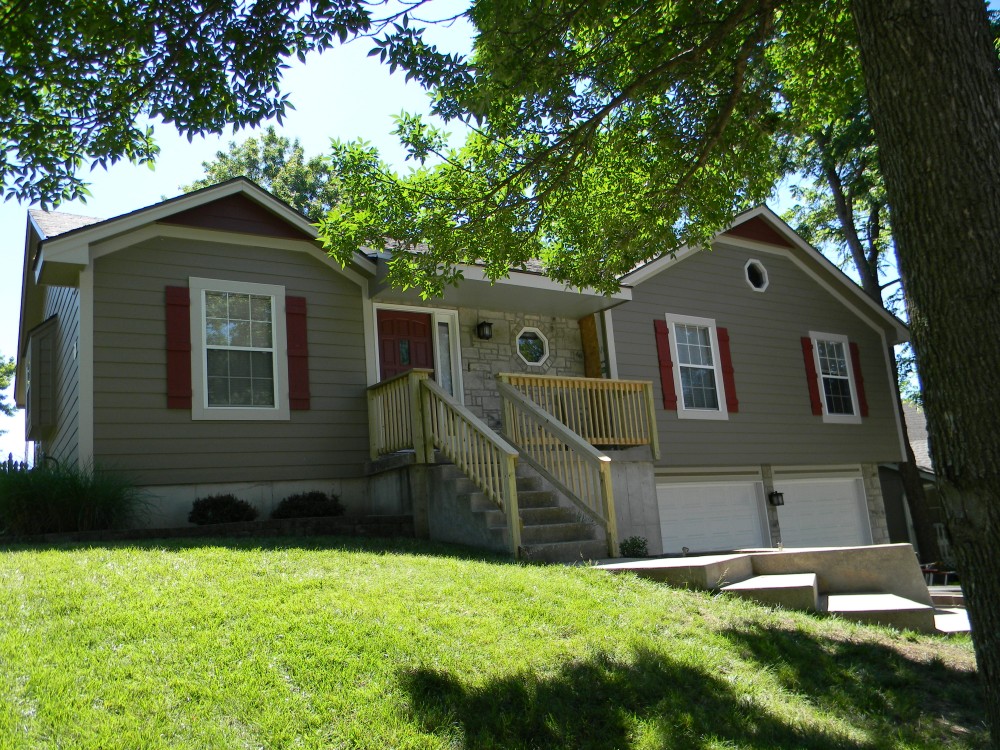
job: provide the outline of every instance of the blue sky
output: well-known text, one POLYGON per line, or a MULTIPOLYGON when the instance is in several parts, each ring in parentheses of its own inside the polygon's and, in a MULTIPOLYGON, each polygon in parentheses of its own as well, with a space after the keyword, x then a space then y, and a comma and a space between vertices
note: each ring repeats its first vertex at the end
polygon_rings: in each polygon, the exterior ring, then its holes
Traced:
MULTIPOLYGON (((393 135, 392 115, 427 110, 427 96, 417 84, 404 82, 403 73, 390 74, 388 68, 367 55, 372 43, 365 39, 309 57, 304 65, 296 61, 285 74, 282 87, 295 107, 279 130, 290 138, 299 138, 308 156, 326 152, 331 138, 352 140, 360 137, 374 144, 386 160, 404 169, 403 153, 393 135)), ((106 219, 181 193, 180 187, 203 176, 202 162, 212 159, 218 150, 226 150, 230 140, 242 141, 252 134, 248 131, 188 141, 167 125, 158 125, 155 132, 161 151, 154 169, 124 163, 90 173, 92 197, 84 204, 77 202, 60 205, 59 210, 106 219)), ((34 206, 12 202, 0 203, 0 356, 15 356, 17 343, 23 251, 27 211, 34 206)), ((0 417, 0 451, 0 458, 25 455, 23 416, 19 414, 12 418, 0 417)), ((470 28, 464 25, 432 29, 433 41, 449 51, 469 52, 470 28)), ((444 18, 448 7, 438 3, 435 8, 444 18)), ((461 2, 452 2, 451 6, 464 7, 461 2)))

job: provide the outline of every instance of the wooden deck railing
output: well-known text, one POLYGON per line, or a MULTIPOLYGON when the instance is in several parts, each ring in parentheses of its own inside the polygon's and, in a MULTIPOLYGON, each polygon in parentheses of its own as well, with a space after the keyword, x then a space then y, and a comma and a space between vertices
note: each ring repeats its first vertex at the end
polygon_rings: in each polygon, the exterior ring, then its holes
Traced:
POLYGON ((402 450, 414 450, 417 463, 433 463, 435 447, 459 468, 505 515, 508 527, 509 542, 515 558, 520 555, 521 521, 518 507, 515 470, 518 452, 429 377, 430 370, 410 370, 368 388, 370 450, 372 459, 402 450))
POLYGON ((557 377, 502 373, 497 376, 500 382, 510 385, 594 446, 609 447, 649 445, 655 460, 660 457, 652 384, 647 381, 630 381, 573 377, 557 377))
POLYGON ((415 451, 417 463, 427 463, 429 459, 428 447, 430 443, 421 406, 421 383, 426 382, 433 371, 424 369, 415 369, 394 376, 369 387, 367 391, 369 423, 370 454, 373 461, 380 456, 411 449, 415 451))
POLYGON ((512 385, 502 380, 497 384, 503 403, 503 418, 504 432, 521 451, 521 457, 558 488, 583 512, 605 529, 609 556, 618 557, 617 528, 611 474, 611 459, 597 450, 587 441, 512 385))

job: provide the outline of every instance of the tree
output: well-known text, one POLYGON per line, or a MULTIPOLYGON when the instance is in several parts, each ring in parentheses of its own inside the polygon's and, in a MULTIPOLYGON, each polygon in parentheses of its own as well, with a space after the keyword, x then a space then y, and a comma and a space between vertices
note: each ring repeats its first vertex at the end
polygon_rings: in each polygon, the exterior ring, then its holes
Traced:
POLYGON ((181 134, 220 133, 229 123, 238 128, 274 117, 280 122, 288 104, 278 87, 283 59, 326 48, 370 26, 367 4, 356 0, 257 0, 253 2, 192 3, 187 0, 115 0, 105 3, 71 0, 54 3, 37 0, 16 0, 0 5, 0 190, 5 198, 53 203, 87 194, 80 172, 87 161, 102 166, 124 158, 140 163, 154 160, 157 150, 147 118, 172 123, 181 134))
POLYGON ((983 0, 822 0, 732 0, 716 3, 677 0, 669 3, 478 0, 468 12, 477 29, 473 61, 450 57, 423 43, 419 30, 400 23, 373 51, 391 64, 402 65, 434 90, 437 114, 482 127, 461 150, 446 151, 440 134, 415 117, 400 120, 400 133, 421 166, 407 177, 387 172, 373 153, 356 145, 338 145, 334 160, 367 176, 368 192, 345 174, 343 199, 322 225, 330 249, 342 258, 356 239, 375 237, 379 225, 402 245, 396 278, 432 292, 455 276, 447 270, 457 260, 481 257, 495 276, 532 255, 541 256, 555 278, 606 289, 624 269, 687 241, 704 242, 745 206, 763 199, 785 167, 789 140, 801 124, 821 126, 841 110, 852 75, 865 84, 910 316, 910 324, 949 528, 966 594, 994 746, 1000 747, 1000 579, 993 565, 1000 541, 1000 401, 995 394, 995 373, 1000 371, 1000 277, 995 251, 1000 242, 1000 71, 983 0), (421 161, 435 151, 444 161, 430 168, 421 161), (428 253, 404 252, 417 242, 429 243, 428 253))
MULTIPOLYGON (((899 287, 899 278, 881 284, 882 274, 897 267, 893 245, 886 192, 878 165, 875 137, 863 90, 859 90, 847 100, 850 108, 832 120, 798 136, 792 146, 793 166, 797 173, 811 180, 810 184, 793 184, 790 191, 797 202, 786 217, 804 239, 817 246, 836 252, 842 268, 850 267, 855 270, 863 290, 873 301, 894 313, 905 312, 901 287, 887 298, 883 296, 888 287, 899 287)), ((909 387, 913 365, 912 352, 907 346, 898 358, 892 346, 889 353, 898 361, 895 374, 897 403, 906 459, 898 465, 921 559, 927 561, 938 560, 940 554, 925 491, 903 417, 903 387, 909 387)))
POLYGON ((16 368, 15 362, 12 357, 5 360, 0 355, 0 414, 7 416, 13 416, 17 410, 14 405, 6 401, 7 396, 4 392, 10 387, 13 382, 16 368))
POLYGON ((311 157, 307 162, 298 139, 293 141, 278 135, 273 126, 268 126, 259 139, 251 137, 239 144, 230 141, 228 152, 217 152, 215 161, 203 162, 205 177, 181 188, 186 192, 216 184, 235 177, 244 176, 252 180, 314 221, 318 221, 337 203, 338 181, 329 160, 322 156, 311 157))

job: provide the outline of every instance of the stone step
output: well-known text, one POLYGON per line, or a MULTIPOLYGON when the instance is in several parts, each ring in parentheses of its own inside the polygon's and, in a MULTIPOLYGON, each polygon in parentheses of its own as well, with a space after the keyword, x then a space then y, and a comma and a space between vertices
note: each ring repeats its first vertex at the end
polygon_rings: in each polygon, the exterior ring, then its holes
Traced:
POLYGON ((880 593, 842 593, 840 594, 829 594, 821 605, 829 613, 851 621, 869 624, 878 624, 925 633, 936 633, 934 608, 894 594, 880 593))
POLYGON ((799 573, 795 574, 763 575, 755 576, 739 582, 723 586, 721 590, 765 605, 799 610, 814 611, 818 609, 818 583, 816 573, 799 573))
POLYGON ((560 542, 543 544, 523 544, 521 551, 522 559, 529 562, 562 562, 566 563, 590 561, 606 558, 608 554, 607 542, 601 538, 596 540, 560 542))

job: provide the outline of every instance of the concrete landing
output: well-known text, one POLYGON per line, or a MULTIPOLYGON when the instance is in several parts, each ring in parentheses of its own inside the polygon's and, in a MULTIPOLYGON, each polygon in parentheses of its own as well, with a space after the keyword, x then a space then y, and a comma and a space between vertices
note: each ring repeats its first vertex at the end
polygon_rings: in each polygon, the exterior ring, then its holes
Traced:
POLYGON ((750 556, 739 554, 711 555, 694 557, 643 559, 598 564, 598 568, 614 573, 631 572, 638 576, 666 583, 673 586, 693 588, 705 590, 716 590, 723 586, 750 578, 754 574, 750 556))
POLYGON ((818 610, 818 587, 817 576, 813 573, 798 573, 794 574, 770 575, 757 576, 722 587, 722 591, 766 605, 798 610, 813 611, 818 610))
POLYGON ((942 607, 938 607, 935 611, 934 617, 936 630, 942 633, 964 633, 971 632, 971 628, 967 610, 963 608, 942 607))
POLYGON ((850 594, 829 594, 826 604, 826 611, 851 621, 869 624, 879 624, 926 633, 938 632, 935 626, 935 611, 933 607, 892 594, 884 593, 854 593, 850 594))

